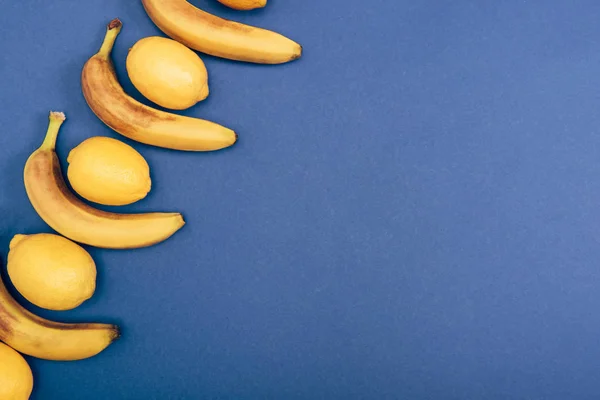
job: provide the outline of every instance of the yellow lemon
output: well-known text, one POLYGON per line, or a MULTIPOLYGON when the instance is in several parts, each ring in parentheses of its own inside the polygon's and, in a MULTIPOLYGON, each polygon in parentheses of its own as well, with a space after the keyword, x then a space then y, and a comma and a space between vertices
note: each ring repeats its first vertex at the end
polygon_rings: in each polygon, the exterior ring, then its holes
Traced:
POLYGON ((8 273, 12 282, 16 288, 27 300, 36 305, 43 308, 60 311, 73 309, 92 297, 95 291, 97 273, 95 264, 88 252, 75 243, 63 237, 52 234, 36 234, 34 235, 16 235, 10 243, 10 249, 8 257, 8 273))
POLYGON ((5 400, 28 400, 31 394, 33 386, 33 377, 32 372, 28 364, 20 354, 6 345, 0 342, 0 399, 5 400))
POLYGON ((221 3, 231 8, 238 10, 252 10, 258 8, 262 8, 266 6, 268 0, 217 0, 221 3))
POLYGON ((134 86, 147 98, 157 104, 166 108, 180 110, 186 109, 205 99, 209 94, 207 70, 203 62, 197 54, 182 44, 171 39, 159 37, 149 37, 140 40, 131 48, 127 58, 126 67, 130 78, 134 86))
POLYGON ((130 204, 146 197, 151 188, 151 182, 149 166, 143 156, 130 146, 118 140, 105 137, 93 137, 84 141, 70 152, 67 160, 69 164, 67 174, 70 184, 79 195, 90 201, 106 205, 113 205, 117 206, 130 204))

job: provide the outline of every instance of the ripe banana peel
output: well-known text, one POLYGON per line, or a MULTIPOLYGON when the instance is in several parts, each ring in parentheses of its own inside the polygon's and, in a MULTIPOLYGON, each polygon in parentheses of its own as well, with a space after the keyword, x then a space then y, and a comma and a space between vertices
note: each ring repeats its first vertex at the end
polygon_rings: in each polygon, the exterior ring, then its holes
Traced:
MULTIPOLYGON (((185 0, 142 0, 145 9, 152 21, 167 35, 193 49, 215 56, 241 61, 265 64, 279 64, 289 62, 300 58, 302 54, 302 48, 299 44, 280 34, 267 30, 223 19, 197 8, 185 0)), ((242 4, 240 0, 235 1, 228 0, 229 4, 237 3, 242 4)))
POLYGON ((231 8, 238 10, 249 10, 266 7, 267 0, 217 0, 221 3, 231 8))
POLYGON ((49 226, 66 237, 78 242, 98 247, 118 249, 146 247, 160 242, 170 237, 185 224, 181 214, 177 213, 117 214, 95 209, 77 198, 68 188, 63 178, 59 161, 55 151, 55 145, 59 130, 66 117, 63 113, 51 112, 48 130, 44 142, 29 158, 24 169, 24 178, 27 194, 35 210, 49 226))
POLYGON ((72 361, 84 359, 97 355, 120 337, 120 331, 116 325, 90 323, 78 324, 67 324, 46 320, 26 310, 11 296, 0 277, 0 340, 20 352, 37 358, 60 361, 72 361))
POLYGON ((88 60, 83 69, 81 78, 83 95, 91 109, 104 123, 117 132, 133 140, 150 145, 178 150, 191 151, 212 151, 222 149, 233 145, 237 139, 237 134, 232 130, 212 122, 178 115, 157 110, 140 103, 125 93, 117 78, 111 58, 111 53, 116 39, 122 28, 121 20, 115 19, 108 25, 106 35, 100 51, 88 60))

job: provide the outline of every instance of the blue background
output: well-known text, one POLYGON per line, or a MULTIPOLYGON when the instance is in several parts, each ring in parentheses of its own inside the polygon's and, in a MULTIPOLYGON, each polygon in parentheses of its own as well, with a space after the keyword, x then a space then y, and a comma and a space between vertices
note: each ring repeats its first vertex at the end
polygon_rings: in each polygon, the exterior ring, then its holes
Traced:
MULTIPOLYGON (((235 148, 211 154, 186 154, 134 144, 150 163, 154 185, 150 197, 124 211, 182 211, 189 224, 170 240, 153 248, 130 251, 90 250, 99 266, 97 295, 78 310, 63 313, 45 312, 19 300, 41 315, 64 321, 119 322, 124 328, 124 338, 96 358, 70 364, 29 359, 36 378, 34 399, 590 399, 599 398, 600 305, 600 2, 577 0, 549 2, 359 0, 297 1, 272 0, 265 10, 246 13, 231 11, 211 0, 193 3, 221 16, 277 30, 304 44, 305 54, 301 61, 276 67, 250 65, 203 56, 210 73, 211 97, 185 113, 226 124, 241 134, 235 148)), ((13 234, 49 231, 27 201, 21 174, 26 158, 41 142, 49 110, 64 110, 69 118, 58 141, 61 160, 81 141, 96 134, 121 138, 96 119, 81 96, 79 76, 83 64, 99 48, 107 21, 119 16, 125 24, 114 54, 119 76, 128 92, 140 99, 124 72, 127 49, 142 37, 159 34, 137 0, 0 0, 0 247, 4 259, 13 234)))

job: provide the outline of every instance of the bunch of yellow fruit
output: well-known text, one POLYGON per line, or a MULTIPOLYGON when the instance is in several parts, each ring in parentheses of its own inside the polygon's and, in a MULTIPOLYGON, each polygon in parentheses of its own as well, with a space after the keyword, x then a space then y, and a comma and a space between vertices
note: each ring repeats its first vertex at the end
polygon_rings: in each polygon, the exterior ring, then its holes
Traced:
MULTIPOLYGON (((93 296, 96 286, 96 266, 90 254, 77 243, 103 248, 128 249, 150 246, 165 240, 185 225, 181 213, 117 214, 96 209, 84 201, 113 206, 127 205, 145 198, 152 186, 149 166, 143 156, 130 146, 118 140, 102 137, 88 138, 69 153, 67 176, 73 193, 64 179, 55 149, 58 134, 66 118, 62 112, 52 112, 43 144, 28 158, 24 172, 25 187, 31 204, 44 221, 59 234, 15 235, 11 242, 8 260, 8 274, 14 286, 29 302, 43 308, 60 311, 73 309, 93 296)), ((171 38, 151 37, 142 39, 131 48, 126 62, 127 72, 134 86, 147 98, 158 105, 173 110, 184 110, 209 96, 208 74, 204 63, 193 50, 234 60, 266 64, 280 64, 298 59, 302 53, 302 46, 275 32, 222 19, 199 9, 184 0, 140 0, 153 22, 171 38)), ((216 123, 167 112, 144 105, 125 93, 117 78, 110 54, 122 27, 121 20, 115 19, 108 24, 105 38, 99 51, 85 63, 81 78, 83 94, 92 111, 108 126, 120 134, 144 144, 184 151, 214 151, 234 145, 238 137, 234 131, 216 123)), ((47 360, 70 361, 84 359, 98 354, 120 336, 119 327, 109 324, 68 324, 45 320, 29 312, 14 299, 0 279, 0 342, 0 377, 0 399, 28 399, 32 391, 33 377, 28 365, 18 352, 47 360)), ((266 6, 266 0, 217 0, 239 11, 266 6)))

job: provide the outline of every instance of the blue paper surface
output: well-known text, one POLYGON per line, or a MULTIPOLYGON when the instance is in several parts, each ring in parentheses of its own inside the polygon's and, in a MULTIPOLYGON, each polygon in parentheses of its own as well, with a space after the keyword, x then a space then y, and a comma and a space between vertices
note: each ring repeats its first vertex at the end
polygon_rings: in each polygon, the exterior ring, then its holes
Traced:
POLYGON ((225 151, 206 154, 181 153, 132 143, 103 125, 87 107, 80 90, 80 68, 99 47, 108 21, 119 16, 125 25, 113 53, 118 75, 127 92, 143 101, 124 71, 127 51, 141 37, 160 35, 137 0, 0 0, 0 249, 3 279, 9 240, 15 234, 51 231, 30 207, 22 182, 22 169, 29 154, 42 142, 49 110, 65 111, 68 119, 58 140, 58 154, 64 163, 69 150, 88 137, 102 135, 122 139, 143 153, 151 167, 153 189, 147 200, 112 211, 182 211, 188 224, 168 241, 151 248, 128 251, 90 249, 99 269, 98 289, 93 299, 72 312, 40 311, 14 292, 23 305, 45 317, 65 321, 118 322, 123 328, 122 339, 95 358, 70 364, 28 359, 36 376, 33 399, 592 399, 600 397, 597 365, 600 358, 600 115, 600 2, 579 0, 551 2, 358 0, 296 1, 270 0, 267 9, 253 12, 234 12, 212 0, 194 0, 193 4, 227 18, 276 30, 300 42, 306 50, 301 61, 279 66, 252 65, 203 56, 209 72, 211 97, 183 114, 214 120, 238 131, 239 144, 225 151))

